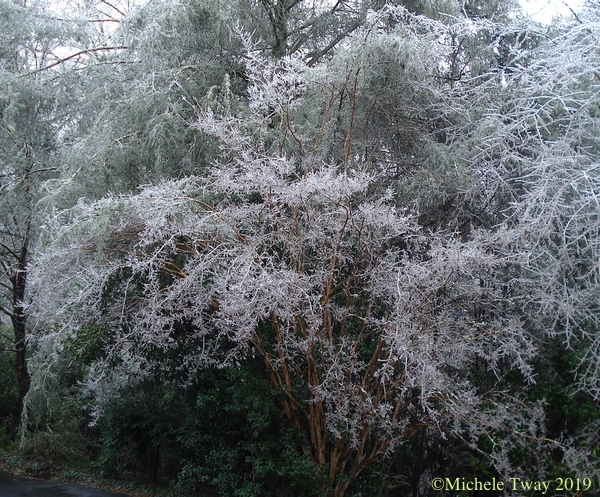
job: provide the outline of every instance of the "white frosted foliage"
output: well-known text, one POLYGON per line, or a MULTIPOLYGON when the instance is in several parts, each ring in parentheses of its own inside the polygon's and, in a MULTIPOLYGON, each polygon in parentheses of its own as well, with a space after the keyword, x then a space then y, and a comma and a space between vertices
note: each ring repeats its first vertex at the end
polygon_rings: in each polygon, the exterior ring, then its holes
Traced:
MULTIPOLYGON (((135 194, 109 197, 90 203, 83 202, 47 224, 53 237, 33 276, 38 291, 36 317, 64 341, 90 323, 102 328, 107 338, 105 358, 94 364, 88 387, 96 396, 96 413, 100 416, 103 400, 126 383, 171 367, 179 370, 182 384, 192 383, 198 369, 232 367, 250 357, 259 358, 282 397, 282 406, 295 425, 306 424, 312 460, 322 467, 329 463, 332 483, 340 472, 354 478, 377 457, 391 453, 421 426, 449 435, 481 420, 481 401, 469 375, 475 363, 497 378, 512 367, 531 380, 528 361, 536 352, 515 310, 516 302, 503 292, 515 261, 501 254, 501 236, 476 231, 468 238, 452 230, 434 231, 420 226, 415 212, 399 207, 393 188, 382 188, 390 179, 363 159, 346 154, 344 165, 320 152, 319 141, 299 135, 291 120, 309 84, 309 70, 299 58, 268 62, 249 51, 249 115, 240 118, 201 110, 195 127, 219 141, 221 152, 208 177, 190 177, 147 186, 135 194), (155 358, 171 350, 176 360, 163 363, 155 358)), ((427 29, 443 29, 433 22, 427 29)))

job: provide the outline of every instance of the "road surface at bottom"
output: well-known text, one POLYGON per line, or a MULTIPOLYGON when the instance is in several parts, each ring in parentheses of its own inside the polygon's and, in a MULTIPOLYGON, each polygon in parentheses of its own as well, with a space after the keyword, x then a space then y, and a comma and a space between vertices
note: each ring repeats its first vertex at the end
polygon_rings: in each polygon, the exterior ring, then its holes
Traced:
POLYGON ((89 488, 73 484, 63 484, 20 477, 0 470, 0 497, 128 497, 124 494, 120 493, 113 493, 102 490, 89 488))

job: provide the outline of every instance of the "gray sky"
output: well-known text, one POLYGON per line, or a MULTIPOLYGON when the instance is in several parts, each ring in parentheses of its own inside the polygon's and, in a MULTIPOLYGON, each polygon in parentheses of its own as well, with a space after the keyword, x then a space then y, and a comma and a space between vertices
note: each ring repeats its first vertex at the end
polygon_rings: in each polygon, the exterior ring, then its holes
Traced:
POLYGON ((565 4, 566 3, 575 11, 580 9, 584 0, 520 0, 521 5, 526 12, 532 16, 535 20, 546 23, 550 23, 553 17, 559 15, 570 15, 571 13, 569 9, 565 4))

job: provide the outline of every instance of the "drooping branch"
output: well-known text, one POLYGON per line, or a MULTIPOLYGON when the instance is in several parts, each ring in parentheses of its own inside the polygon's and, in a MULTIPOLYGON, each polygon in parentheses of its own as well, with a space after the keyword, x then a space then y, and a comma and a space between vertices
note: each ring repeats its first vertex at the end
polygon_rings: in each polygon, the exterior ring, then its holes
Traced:
POLYGON ((118 46, 104 47, 100 47, 92 48, 80 51, 63 58, 56 60, 55 62, 48 65, 31 71, 20 75, 22 77, 30 76, 57 66, 69 60, 79 56, 97 52, 104 51, 125 49, 129 48, 126 46, 120 45, 118 46))

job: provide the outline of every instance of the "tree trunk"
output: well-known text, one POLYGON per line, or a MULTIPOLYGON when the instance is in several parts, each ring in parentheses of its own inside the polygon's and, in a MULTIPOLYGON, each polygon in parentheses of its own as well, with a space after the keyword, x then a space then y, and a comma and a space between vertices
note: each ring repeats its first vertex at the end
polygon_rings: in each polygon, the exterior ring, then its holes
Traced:
POLYGON ((18 417, 20 418, 23 408, 25 396, 28 392, 30 385, 30 378, 27 367, 26 356, 27 349, 26 342, 26 316, 22 314, 11 319, 14 331, 15 339, 16 367, 18 390, 18 417))
POLYGON ((351 482, 352 481, 346 480, 348 481, 341 481, 336 483, 331 492, 331 497, 344 497, 345 494, 348 487, 351 482))
POLYGON ((261 0, 263 6, 268 14, 274 39, 272 49, 272 55, 276 58, 281 58, 285 56, 288 50, 288 37, 289 39, 288 24, 289 14, 292 8, 303 0, 261 0))
POLYGON ((26 229, 17 264, 17 268, 11 278, 12 290, 12 311, 11 320, 15 337, 16 368, 18 391, 18 422, 21 416, 24 404, 24 399, 29 390, 30 384, 30 377, 27 367, 27 345, 26 341, 27 335, 26 331, 27 317, 25 306, 25 298, 27 275, 27 266, 29 238, 32 221, 28 220, 26 229))

